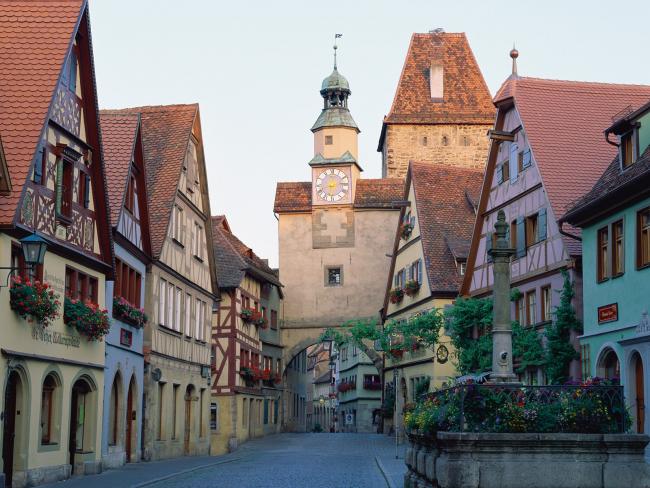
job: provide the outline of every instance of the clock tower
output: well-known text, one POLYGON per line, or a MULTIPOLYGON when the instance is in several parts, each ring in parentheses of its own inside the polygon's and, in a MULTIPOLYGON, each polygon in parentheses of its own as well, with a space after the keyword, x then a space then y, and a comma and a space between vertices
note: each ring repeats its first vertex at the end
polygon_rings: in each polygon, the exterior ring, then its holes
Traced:
POLYGON ((347 79, 339 73, 336 62, 336 46, 334 46, 334 67, 332 73, 323 80, 320 93, 323 98, 323 109, 311 129, 314 135, 314 157, 309 163, 312 168, 312 202, 313 206, 326 205, 348 205, 353 204, 356 184, 361 169, 357 162, 358 154, 358 135, 360 131, 352 117, 348 108, 348 98, 351 92, 347 79))

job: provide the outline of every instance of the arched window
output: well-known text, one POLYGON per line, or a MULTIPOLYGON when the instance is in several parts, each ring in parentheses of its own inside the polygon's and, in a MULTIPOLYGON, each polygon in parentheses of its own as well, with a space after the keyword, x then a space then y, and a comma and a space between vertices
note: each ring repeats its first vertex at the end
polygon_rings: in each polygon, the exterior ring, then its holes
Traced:
POLYGON ((59 384, 58 380, 54 373, 50 373, 46 377, 43 383, 42 389, 41 410, 41 444, 55 444, 58 440, 58 424, 56 421, 57 407, 57 403, 59 384))
POLYGON ((608 380, 612 380, 616 382, 620 380, 620 364, 617 356, 614 350, 608 349, 603 352, 598 363, 598 376, 602 377, 608 380))
POLYGON ((119 430, 120 393, 121 382, 119 374, 116 374, 111 388, 109 408, 109 445, 118 445, 119 435, 118 428, 119 430))

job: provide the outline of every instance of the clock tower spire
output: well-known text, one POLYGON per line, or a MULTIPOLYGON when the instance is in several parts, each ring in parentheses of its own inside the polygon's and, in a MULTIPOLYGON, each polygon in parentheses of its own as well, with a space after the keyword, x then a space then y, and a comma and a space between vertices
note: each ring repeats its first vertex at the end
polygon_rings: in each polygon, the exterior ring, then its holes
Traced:
POLYGON ((353 203, 354 183, 361 170, 358 164, 358 135, 360 131, 350 113, 348 106, 348 99, 351 94, 349 82, 338 70, 337 59, 337 39, 343 35, 336 33, 334 47, 334 64, 332 73, 323 80, 320 92, 323 102, 322 111, 311 129, 314 135, 314 157, 310 163, 312 167, 313 199, 314 204, 353 203))

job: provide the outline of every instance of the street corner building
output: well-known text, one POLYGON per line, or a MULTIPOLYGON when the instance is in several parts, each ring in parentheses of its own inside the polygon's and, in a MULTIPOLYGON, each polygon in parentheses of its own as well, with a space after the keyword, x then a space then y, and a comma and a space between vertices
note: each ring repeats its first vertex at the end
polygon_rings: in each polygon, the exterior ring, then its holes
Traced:
POLYGON ((114 281, 108 282, 106 288, 106 306, 112 318, 111 330, 106 337, 105 383, 103 396, 102 459, 104 468, 115 468, 129 462, 137 462, 141 459, 143 399, 144 388, 143 377, 143 347, 144 327, 148 320, 144 308, 146 293, 146 269, 151 260, 151 248, 144 157, 140 116, 136 114, 118 114, 102 111, 100 117, 110 212, 110 221, 115 253, 115 272, 114 281))
MULTIPOLYGON (((611 124, 612 118, 630 106, 638 107, 646 103, 650 95, 650 86, 538 79, 518 76, 516 62, 519 53, 514 48, 511 52, 513 70, 494 98, 497 114, 494 128, 490 132, 491 144, 465 276, 461 292, 464 296, 485 297, 491 295, 493 286, 493 263, 490 253, 495 241, 494 227, 499 210, 504 210, 509 227, 508 238, 515 252, 511 263, 512 291, 511 316, 524 327, 533 327, 541 334, 552 321, 553 310, 559 305, 564 270, 575 285, 574 305, 578 319, 582 321, 583 275, 583 247, 578 230, 569 225, 561 226, 558 222, 576 199, 590 190, 615 156, 617 149, 605 139, 603 132, 611 124)), ((541 368, 531 367, 518 373, 521 380, 529 384, 545 384, 547 380, 541 368)), ((573 360, 568 374, 576 381, 590 371, 581 371, 579 361, 573 360)), ((577 333, 573 331, 570 340, 577 352, 579 345, 577 333)))
MULTIPOLYGON (((198 104, 140 107, 108 111, 107 116, 134 115, 139 116, 148 209, 151 246, 151 260, 147 267, 145 309, 148 320, 144 327, 143 345, 144 363, 144 396, 143 459, 155 460, 186 455, 204 455, 209 453, 210 363, 210 319, 217 288, 213 254, 207 250, 211 237, 210 206, 208 195, 199 110, 198 104)), ((122 277, 116 277, 123 292, 131 293, 132 282, 126 283, 124 273, 132 280, 132 270, 137 284, 137 267, 131 268, 126 259, 122 264, 122 277)), ((135 252, 129 238, 119 240, 135 252)), ((132 212, 125 226, 131 226, 135 217, 132 212)), ((127 381, 120 373, 118 386, 127 381)), ((128 199, 134 197, 126 195, 128 205, 136 205, 128 199)))
POLYGON ((650 307, 650 157, 650 102, 635 109, 639 105, 631 105, 622 112, 613 114, 614 124, 605 129, 607 140, 618 145, 618 152, 612 147, 615 156, 593 187, 571 207, 561 220, 580 231, 583 248, 584 331, 580 339, 581 360, 583 376, 596 376, 614 381, 621 380, 633 420, 634 430, 638 433, 650 432, 650 417, 645 414, 646 399, 650 386, 650 322, 648 318, 650 307))
POLYGON ((211 453, 216 454, 233 451, 242 443, 249 439, 280 432, 283 407, 283 372, 281 330, 283 291, 276 271, 270 268, 267 261, 259 257, 233 234, 225 216, 216 216, 212 218, 213 230, 213 250, 219 278, 220 294, 220 307, 213 313, 212 322, 213 350, 211 424, 211 453))
MULTIPOLYGON (((396 232, 391 265, 384 299, 383 322, 408 320, 433 309, 443 310, 452 305, 458 294, 466 268, 466 264, 483 176, 482 170, 441 164, 410 162, 405 184, 404 199, 409 204, 402 209, 396 232)), ((410 347, 391 350, 386 354, 384 379, 386 387, 385 397, 394 398, 394 412, 393 425, 401 437, 403 433, 402 413, 406 404, 416 402, 419 396, 450 381, 456 374, 452 359, 454 352, 449 336, 442 330, 439 342, 433 349, 425 348, 412 338, 401 338, 401 341, 409 341, 410 347)), ((386 431, 391 427, 389 421, 383 425, 386 431)), ((383 412, 388 417, 393 413, 383 412)))
POLYGON ((0 257, 5 275, 1 278, 0 309, 3 319, 0 366, 3 420, 2 470, 5 484, 16 487, 34 485, 100 471, 105 357, 104 335, 109 323, 105 305, 105 282, 112 277, 113 253, 98 113, 87 1, 64 0, 56 2, 13 1, 0 3, 0 137, 2 144, 0 160, 0 257), (33 260, 22 252, 18 240, 29 234, 48 245, 41 265, 28 266, 33 260))
POLYGON ((390 111, 384 118, 377 150, 382 156, 382 176, 404 178, 410 161, 416 161, 483 169, 489 144, 486 133, 493 125, 495 110, 491 100, 491 96, 465 34, 434 31, 427 33, 414 33, 411 38, 404 64, 390 111))

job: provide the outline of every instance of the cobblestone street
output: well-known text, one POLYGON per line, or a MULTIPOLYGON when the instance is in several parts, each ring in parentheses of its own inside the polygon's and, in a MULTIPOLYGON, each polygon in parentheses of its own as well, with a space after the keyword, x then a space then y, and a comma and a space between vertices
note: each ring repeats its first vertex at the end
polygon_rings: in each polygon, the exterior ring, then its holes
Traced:
POLYGON ((282 434, 252 441, 242 445, 237 452, 221 457, 182 458, 159 462, 131 464, 122 469, 107 471, 99 475, 76 478, 47 486, 51 488, 79 488, 92 486, 93 488, 136 487, 150 486, 158 488, 230 488, 291 488, 314 487, 343 488, 380 488, 401 486, 404 471, 403 448, 399 449, 399 459, 395 459, 395 446, 391 437, 371 434, 282 434))

